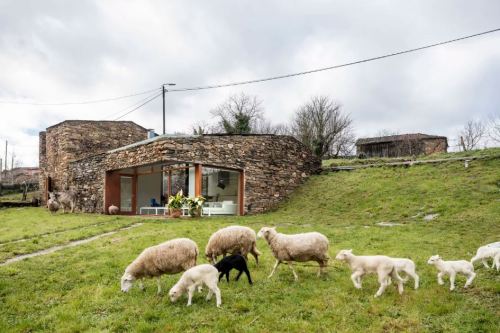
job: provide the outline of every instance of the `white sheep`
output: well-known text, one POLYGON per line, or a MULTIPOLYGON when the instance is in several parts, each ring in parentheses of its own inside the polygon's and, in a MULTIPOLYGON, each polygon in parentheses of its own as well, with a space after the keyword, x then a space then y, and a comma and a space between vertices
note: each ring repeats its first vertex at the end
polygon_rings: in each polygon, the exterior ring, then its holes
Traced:
POLYGON ((112 205, 108 207, 108 213, 111 215, 115 215, 119 213, 119 208, 113 204, 112 205))
POLYGON ((188 293, 188 299, 187 306, 190 306, 192 301, 192 297, 197 287, 200 292, 203 283, 207 286, 209 290, 206 298, 207 302, 215 292, 216 298, 216 306, 221 307, 221 293, 218 287, 218 278, 219 272, 215 267, 209 264, 201 264, 193 267, 184 272, 179 280, 169 291, 169 295, 171 302, 174 302, 186 292, 188 293))
POLYGON ((161 283, 160 276, 164 274, 175 274, 186 270, 196 265, 198 253, 198 248, 195 242, 187 238, 177 238, 158 245, 146 248, 126 269, 121 279, 121 290, 127 293, 132 286, 134 281, 140 279, 139 284, 140 289, 144 291, 143 279, 146 278, 156 277, 158 289, 157 294, 161 293, 161 283))
POLYGON ((318 277, 323 272, 328 263, 329 258, 328 253, 329 241, 325 236, 317 232, 312 232, 289 235, 278 233, 275 227, 262 227, 256 237, 263 238, 267 241, 276 260, 275 264, 268 278, 272 277, 280 263, 287 262, 293 273, 295 281, 298 281, 298 276, 293 267, 292 262, 301 262, 314 261, 318 262, 319 266, 318 277))
POLYGON ((62 208, 64 214, 65 212, 66 214, 66 209, 70 210, 71 214, 72 212, 73 214, 76 206, 77 192, 73 190, 66 190, 68 191, 60 192, 58 194, 58 200, 62 208))
POLYGON ((352 249, 347 250, 341 250, 336 257, 337 260, 348 262, 352 272, 351 279, 356 289, 362 289, 361 278, 368 273, 375 273, 378 275, 378 279, 380 286, 374 297, 377 297, 382 295, 386 288, 390 283, 392 278, 396 281, 399 294, 403 294, 403 281, 397 271, 395 263, 393 259, 389 257, 380 255, 370 256, 357 256, 352 253, 352 249))
POLYGON ((47 207, 50 212, 51 213, 55 213, 58 211, 60 207, 60 203, 58 202, 56 194, 52 192, 50 192, 49 195, 49 199, 47 202, 47 207))
POLYGON ((439 286, 444 284, 442 277, 447 274, 450 276, 450 289, 452 292, 455 288, 455 278, 457 273, 463 274, 468 278, 464 287, 465 289, 471 284, 475 277, 474 268, 472 264, 468 261, 464 260, 452 261, 445 261, 438 255, 434 255, 429 258, 428 263, 435 266, 439 271, 437 275, 438 282, 439 286))
POLYGON ((234 254, 240 254, 247 259, 248 253, 252 254, 258 265, 258 256, 261 254, 256 247, 256 236, 255 231, 250 228, 242 226, 229 226, 218 230, 212 234, 206 246, 205 253, 206 258, 213 264, 215 264, 218 256, 223 255, 224 257, 227 253, 234 254))
POLYGON ((487 261, 488 258, 494 258, 497 252, 500 248, 500 242, 495 242, 479 247, 478 249, 475 256, 471 259, 471 263, 474 265, 477 261, 481 260, 481 261, 486 268, 489 268, 487 261))

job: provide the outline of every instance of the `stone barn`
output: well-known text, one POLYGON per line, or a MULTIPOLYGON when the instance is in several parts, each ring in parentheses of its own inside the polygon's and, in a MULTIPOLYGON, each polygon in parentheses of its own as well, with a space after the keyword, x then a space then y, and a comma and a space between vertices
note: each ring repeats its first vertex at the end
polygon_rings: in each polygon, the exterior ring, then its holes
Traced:
POLYGON ((418 133, 416 134, 407 134, 387 136, 367 138, 361 138, 356 141, 356 153, 358 157, 395 157, 410 156, 427 155, 435 153, 447 152, 448 145, 446 137, 418 133))
POLYGON ((320 171, 321 163, 305 146, 291 136, 275 135, 225 135, 221 134, 199 135, 161 135, 148 138, 147 130, 131 122, 115 122, 67 121, 51 127, 40 134, 40 164, 42 171, 40 182, 45 192, 67 188, 77 189, 78 195, 78 208, 85 212, 106 212, 110 205, 118 206, 121 214, 145 214, 157 211, 152 207, 164 207, 168 196, 183 191, 184 195, 191 197, 202 195, 207 199, 206 206, 212 214, 239 215, 261 213, 274 207, 291 193, 309 176, 320 171))

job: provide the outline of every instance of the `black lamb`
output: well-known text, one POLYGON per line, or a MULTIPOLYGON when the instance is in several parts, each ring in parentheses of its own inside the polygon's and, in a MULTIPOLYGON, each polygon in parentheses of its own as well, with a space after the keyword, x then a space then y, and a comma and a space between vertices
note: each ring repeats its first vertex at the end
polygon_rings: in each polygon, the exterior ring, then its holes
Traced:
POLYGON ((244 257, 238 254, 233 254, 222 259, 214 265, 220 273, 219 278, 219 282, 225 274, 227 282, 229 282, 229 274, 232 269, 238 270, 239 272, 235 280, 239 279, 244 271, 247 276, 248 280, 250 284, 253 284, 247 265, 246 261, 244 257))

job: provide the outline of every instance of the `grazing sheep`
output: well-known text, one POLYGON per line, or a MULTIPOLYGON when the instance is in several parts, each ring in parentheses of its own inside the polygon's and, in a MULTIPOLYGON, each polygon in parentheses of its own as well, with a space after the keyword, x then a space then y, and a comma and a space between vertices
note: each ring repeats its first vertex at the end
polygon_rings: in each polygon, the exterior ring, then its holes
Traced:
POLYGON ((49 199, 47 202, 47 207, 50 212, 50 213, 54 214, 55 213, 59 210, 60 206, 60 205, 57 199, 57 195, 55 193, 51 192, 49 194, 49 199))
POLYGON ((127 293, 132 286, 134 281, 140 279, 139 286, 141 290, 144 290, 143 281, 144 278, 157 277, 158 295, 161 291, 161 285, 160 276, 164 274, 175 274, 186 270, 196 265, 196 261, 198 254, 198 248, 195 242, 187 238, 177 238, 158 245, 147 248, 127 267, 121 279, 121 290, 127 293))
POLYGON ((239 272, 235 280, 237 281, 244 271, 246 275, 250 284, 253 284, 247 265, 245 258, 238 254, 237 254, 222 258, 218 263, 214 265, 220 273, 219 278, 219 282, 225 274, 228 284, 229 282, 229 274, 232 269, 238 270, 239 272))
POLYGON ((73 190, 69 190, 67 191, 58 193, 58 200, 60 203, 64 214, 65 212, 66 214, 66 209, 69 209, 71 213, 74 213, 74 211, 76 204, 76 192, 73 190))
POLYGON ((268 278, 272 277, 279 264, 284 261, 287 262, 293 273, 295 281, 298 281, 298 276, 293 268, 292 261, 300 262, 315 261, 319 264, 318 276, 320 276, 327 264, 329 259, 328 253, 329 241, 325 236, 317 232, 312 232, 289 235, 278 233, 274 227, 262 227, 256 236, 259 238, 264 238, 269 245, 276 260, 275 264, 268 278))
POLYGON ((475 256, 471 259, 471 263, 474 265, 477 261, 481 260, 481 261, 486 268, 489 268, 487 261, 488 258, 493 258, 496 254, 498 250, 499 248, 500 250, 500 242, 494 242, 478 248, 478 249, 475 256))
MULTIPOLYGON (((419 277, 416 273, 416 268, 415 264, 412 260, 405 258, 391 258, 393 261, 396 269, 399 275, 402 272, 407 273, 405 274, 409 275, 402 279, 405 283, 408 279, 408 276, 412 277, 414 281, 414 290, 418 289, 419 285, 419 277)), ((389 280, 389 285, 391 282, 391 280, 389 280)))
POLYGON ((193 267, 184 272, 179 280, 169 291, 169 295, 171 302, 174 302, 186 292, 188 293, 188 301, 187 306, 191 306, 192 297, 197 287, 200 292, 200 288, 204 284, 208 287, 209 291, 206 298, 207 302, 215 292, 216 298, 216 306, 221 307, 221 295, 220 290, 217 285, 218 283, 218 272, 216 268, 209 264, 201 264, 193 267))
POLYGON ((362 289, 361 278, 368 273, 377 273, 380 286, 374 297, 380 297, 391 281, 391 277, 396 281, 399 294, 403 294, 403 281, 397 272, 396 265, 392 258, 385 256, 378 255, 374 256, 357 256, 352 253, 352 250, 341 250, 336 257, 337 260, 346 261, 349 265, 353 273, 351 279, 356 289, 362 289))
POLYGON ((250 228, 242 226, 228 226, 217 231, 211 235, 205 250, 205 255, 212 264, 216 264, 217 257, 221 255, 225 256, 227 253, 234 254, 238 253, 247 259, 247 254, 250 253, 255 259, 258 265, 258 257, 261 253, 256 249, 256 236, 255 231, 250 228))
POLYGON ((439 271, 437 275, 439 286, 444 284, 442 277, 447 274, 450 276, 450 291, 453 291, 455 288, 455 278, 457 273, 467 276, 467 281, 463 288, 467 288, 471 284, 475 277, 474 268, 472 264, 468 261, 464 260, 452 261, 445 261, 438 255, 434 255, 429 258, 428 263, 435 266, 439 271))
POLYGON ((112 205, 108 207, 108 213, 111 215, 117 215, 119 212, 119 208, 113 204, 112 205))

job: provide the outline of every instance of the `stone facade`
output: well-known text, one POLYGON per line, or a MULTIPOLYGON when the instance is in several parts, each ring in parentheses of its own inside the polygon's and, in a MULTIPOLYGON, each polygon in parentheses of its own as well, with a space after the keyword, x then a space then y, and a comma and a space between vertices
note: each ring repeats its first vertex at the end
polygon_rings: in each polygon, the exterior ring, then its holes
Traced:
POLYGON ((94 212, 105 212, 104 199, 106 172, 110 171, 159 163, 192 163, 215 167, 239 170, 243 172, 244 186, 244 214, 252 214, 264 212, 274 207, 294 190, 309 176, 320 171, 321 163, 304 145, 292 137, 275 135, 204 135, 179 137, 171 136, 161 136, 131 145, 68 163, 69 184, 77 188, 79 193, 79 205, 83 211, 94 212))
MULTIPOLYGON (((47 128, 47 130, 39 133, 39 166, 41 170, 39 181, 42 194, 49 190, 59 191, 68 188, 71 182, 68 170, 68 166, 71 161, 80 159, 94 155, 142 140, 146 139, 148 130, 130 121, 96 121, 68 120, 47 128)), ((42 203, 46 201, 46 196, 42 195, 42 203)))

